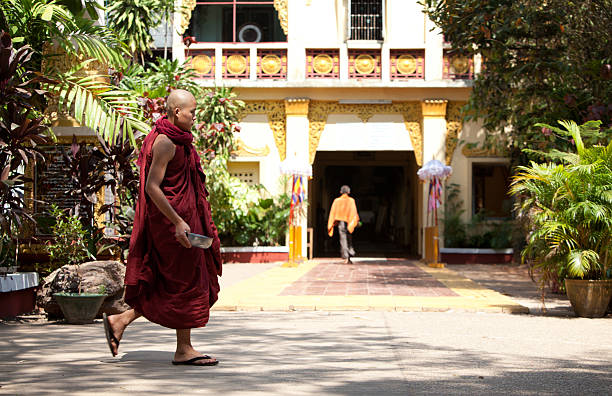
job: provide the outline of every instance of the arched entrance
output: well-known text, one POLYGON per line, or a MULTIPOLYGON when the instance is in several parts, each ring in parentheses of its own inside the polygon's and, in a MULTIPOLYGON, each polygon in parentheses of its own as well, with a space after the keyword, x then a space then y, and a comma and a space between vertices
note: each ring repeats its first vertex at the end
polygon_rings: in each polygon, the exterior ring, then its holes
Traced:
POLYGON ((309 226, 314 230, 314 257, 338 256, 338 242, 336 232, 333 239, 327 236, 327 219, 333 199, 339 195, 340 188, 344 183, 351 187, 351 195, 356 201, 362 224, 353 234, 354 245, 358 256, 371 255, 400 256, 416 255, 418 248, 418 207, 419 191, 416 173, 418 169, 413 151, 318 151, 313 166, 313 178, 310 185, 309 196, 309 226))

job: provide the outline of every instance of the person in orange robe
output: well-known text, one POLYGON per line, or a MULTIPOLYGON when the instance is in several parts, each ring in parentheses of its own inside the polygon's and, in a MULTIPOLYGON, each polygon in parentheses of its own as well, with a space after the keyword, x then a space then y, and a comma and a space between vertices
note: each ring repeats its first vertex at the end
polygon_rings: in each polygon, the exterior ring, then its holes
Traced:
POLYGON ((127 326, 140 316, 166 327, 176 329, 177 345, 172 363, 176 365, 210 366, 217 364, 217 360, 196 351, 191 344, 191 329, 205 326, 209 319, 209 309, 216 301, 220 289, 218 281, 222 267, 218 234, 212 218, 205 185, 205 176, 200 165, 200 159, 192 143, 193 137, 190 131, 195 120, 196 100, 192 94, 183 90, 172 90, 167 99, 167 115, 156 122, 153 129, 144 140, 138 160, 140 171, 140 188, 126 269, 125 284, 125 301, 133 308, 117 315, 103 316, 107 342, 113 356, 117 354, 120 341, 127 326), (188 232, 206 235, 213 238, 212 246, 207 249, 192 247, 187 236, 188 232))
POLYGON ((350 192, 350 187, 344 184, 340 190, 341 196, 337 198, 333 201, 328 220, 328 233, 330 237, 333 236, 333 232, 334 226, 338 225, 338 230, 340 242, 340 250, 342 258, 345 259, 345 263, 352 263, 351 258, 355 253, 352 243, 352 234, 359 221, 355 200, 349 196, 350 192))

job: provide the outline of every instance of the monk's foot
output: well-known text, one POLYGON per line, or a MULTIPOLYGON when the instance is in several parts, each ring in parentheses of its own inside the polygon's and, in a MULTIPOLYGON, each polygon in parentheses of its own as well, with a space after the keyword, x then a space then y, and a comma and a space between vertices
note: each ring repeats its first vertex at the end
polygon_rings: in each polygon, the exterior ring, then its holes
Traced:
POLYGON ((107 317, 108 324, 110 332, 114 338, 110 336, 110 341, 109 345, 113 356, 116 356, 118 352, 119 344, 125 329, 128 326, 121 319, 121 315, 112 315, 107 317))
POLYGON ((183 365, 206 366, 212 366, 218 364, 217 360, 207 355, 203 355, 192 348, 187 349, 189 350, 181 351, 176 350, 172 364, 177 365, 183 365))
POLYGON ((352 264, 352 262, 350 258, 346 258, 348 259, 345 259, 345 264, 352 264))

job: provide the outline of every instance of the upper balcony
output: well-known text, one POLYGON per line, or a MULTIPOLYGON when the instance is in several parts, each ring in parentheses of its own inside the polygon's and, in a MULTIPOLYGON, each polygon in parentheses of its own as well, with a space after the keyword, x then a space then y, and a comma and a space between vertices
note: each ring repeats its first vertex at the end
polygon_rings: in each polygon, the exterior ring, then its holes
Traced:
POLYGON ((202 85, 207 86, 222 85, 240 87, 448 87, 469 88, 479 65, 472 59, 465 59, 446 51, 441 34, 429 30, 416 1, 398 0, 330 0, 323 2, 284 2, 276 0, 218 0, 196 2, 183 37, 189 37, 186 45, 175 39, 174 56, 190 59, 202 85), (395 13, 412 13, 408 25, 402 24, 395 13))

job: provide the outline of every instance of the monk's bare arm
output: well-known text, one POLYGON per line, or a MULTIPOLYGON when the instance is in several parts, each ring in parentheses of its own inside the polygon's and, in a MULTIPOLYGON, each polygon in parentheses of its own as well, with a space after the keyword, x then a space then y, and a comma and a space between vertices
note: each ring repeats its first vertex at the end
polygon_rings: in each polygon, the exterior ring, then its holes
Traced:
POLYGON ((175 236, 180 244, 188 248, 192 246, 184 233, 191 231, 189 225, 177 214, 168 201, 160 187, 164 177, 168 163, 173 159, 175 153, 176 147, 168 137, 164 135, 159 135, 154 142, 152 152, 153 153, 152 162, 147 177, 145 190, 153 202, 158 208, 175 226, 175 236))

